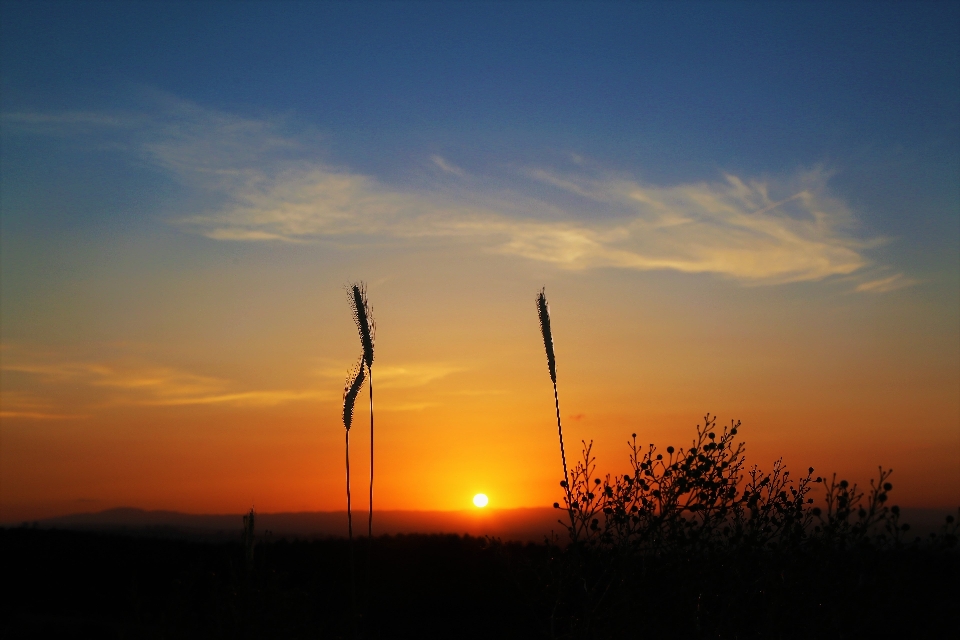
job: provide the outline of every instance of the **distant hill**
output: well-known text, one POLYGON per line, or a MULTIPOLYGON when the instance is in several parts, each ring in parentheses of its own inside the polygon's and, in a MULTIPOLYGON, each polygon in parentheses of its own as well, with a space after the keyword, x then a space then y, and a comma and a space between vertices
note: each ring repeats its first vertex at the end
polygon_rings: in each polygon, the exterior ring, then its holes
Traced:
MULTIPOLYGON (((564 538, 566 530, 557 521, 566 518, 565 512, 551 508, 521 508, 517 509, 478 509, 459 511, 376 511, 374 519, 374 534, 448 533, 498 537, 504 540, 540 542, 553 531, 564 538)), ((44 519, 28 525, 46 529, 117 531, 154 536, 173 537, 228 538, 240 535, 243 514, 189 514, 172 511, 151 511, 134 508, 117 508, 93 513, 80 513, 44 519)), ((323 512, 257 513, 256 532, 261 535, 268 531, 278 537, 316 538, 321 537, 347 537, 347 519, 345 511, 323 512)), ((901 521, 912 525, 907 539, 917 536, 925 537, 941 528, 949 509, 902 508, 901 521)), ((366 512, 354 513, 354 535, 366 535, 366 512)), ((22 526, 21 523, 3 523, 5 527, 22 526)))
MULTIPOLYGON (((566 513, 552 508, 495 509, 461 511, 376 511, 374 518, 374 534, 435 533, 469 534, 473 536, 493 536, 508 540, 541 542, 552 531, 565 532, 557 520, 566 513)), ((81 513, 38 520, 36 526, 47 529, 91 530, 103 531, 109 530, 167 536, 208 537, 238 536, 242 526, 242 514, 188 514, 172 511, 150 511, 134 508, 116 508, 94 513, 81 513)), ((256 530, 260 535, 268 531, 279 537, 347 537, 347 517, 345 511, 331 512, 257 513, 256 530)), ((354 535, 365 535, 367 525, 366 512, 354 513, 354 535)))

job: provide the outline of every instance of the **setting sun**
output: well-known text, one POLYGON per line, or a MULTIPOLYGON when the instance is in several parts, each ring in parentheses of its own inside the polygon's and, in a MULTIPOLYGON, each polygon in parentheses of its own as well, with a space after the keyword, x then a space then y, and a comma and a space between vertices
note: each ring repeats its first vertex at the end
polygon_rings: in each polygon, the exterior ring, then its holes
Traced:
POLYGON ((488 497, 484 494, 480 493, 480 494, 475 495, 473 499, 473 503, 476 507, 481 508, 487 506, 488 502, 488 497))

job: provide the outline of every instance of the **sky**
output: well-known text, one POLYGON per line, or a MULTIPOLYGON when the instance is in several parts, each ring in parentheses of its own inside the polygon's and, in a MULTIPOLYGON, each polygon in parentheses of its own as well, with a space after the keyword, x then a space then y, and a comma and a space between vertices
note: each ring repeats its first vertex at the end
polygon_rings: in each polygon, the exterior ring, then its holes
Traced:
MULTIPOLYGON (((598 472, 623 473, 630 435, 662 447, 687 445, 708 412, 722 425, 739 419, 748 462, 769 470, 780 457, 789 468, 868 484, 879 466, 894 469, 892 500, 904 506, 956 508, 960 501, 960 48, 958 3, 629 3, 0 2, 0 521, 17 521, 124 506, 205 514, 345 509, 343 383, 361 351, 344 287, 364 280, 377 325, 374 383, 376 421, 375 508, 418 510, 467 510, 475 493, 488 494, 491 508, 548 506, 560 497, 561 467, 552 392, 534 305, 541 286, 550 300, 567 458, 593 440, 598 472)), ((363 400, 351 432, 354 507, 366 510, 368 407, 363 400)))

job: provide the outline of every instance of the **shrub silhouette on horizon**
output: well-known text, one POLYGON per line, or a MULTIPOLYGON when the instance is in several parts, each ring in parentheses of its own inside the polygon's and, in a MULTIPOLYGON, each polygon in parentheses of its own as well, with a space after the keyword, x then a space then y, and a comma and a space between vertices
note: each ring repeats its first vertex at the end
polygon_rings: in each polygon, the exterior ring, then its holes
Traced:
POLYGON ((706 414, 688 448, 668 446, 662 453, 656 445, 638 446, 636 433, 628 443, 631 474, 597 477, 591 443, 583 442, 583 456, 571 472, 571 498, 568 506, 574 516, 569 538, 594 547, 656 554, 681 550, 700 551, 740 548, 783 550, 815 545, 840 549, 864 545, 882 547, 902 545, 909 526, 899 522, 900 511, 897 506, 888 506, 891 470, 880 467, 877 480, 871 480, 869 492, 858 491, 857 484, 814 476, 811 466, 804 475, 794 477, 779 458, 767 473, 755 465, 746 468, 744 444, 736 440, 741 424, 738 420, 721 429, 716 426, 716 417, 706 414), (818 484, 824 486, 823 508, 815 506, 811 491, 818 484))
MULTIPOLYGON (((808 468, 804 474, 794 477, 779 458, 768 473, 745 463, 745 445, 737 439, 741 425, 739 420, 719 429, 714 416, 707 414, 688 447, 639 446, 635 433, 628 443, 630 471, 620 475, 597 476, 591 442, 583 441, 582 459, 571 469, 566 507, 572 518, 567 530, 569 545, 560 545, 556 536, 546 577, 540 588, 550 593, 551 626, 565 627, 571 637, 612 637, 624 623, 623 609, 651 588, 642 576, 655 569, 680 584, 731 575, 729 567, 749 567, 754 580, 769 579, 768 570, 781 581, 783 567, 803 565, 829 566, 834 561, 843 564, 860 557, 875 558, 877 552, 909 549, 941 552, 957 549, 959 520, 950 514, 938 534, 907 541, 909 525, 901 522, 898 506, 888 506, 892 471, 881 466, 867 491, 834 476, 828 482, 808 468), (813 497, 818 486, 820 499, 813 497)), ((712 592, 712 617, 739 606, 724 593, 712 592)), ((695 629, 699 629, 700 604, 696 605, 695 629)))

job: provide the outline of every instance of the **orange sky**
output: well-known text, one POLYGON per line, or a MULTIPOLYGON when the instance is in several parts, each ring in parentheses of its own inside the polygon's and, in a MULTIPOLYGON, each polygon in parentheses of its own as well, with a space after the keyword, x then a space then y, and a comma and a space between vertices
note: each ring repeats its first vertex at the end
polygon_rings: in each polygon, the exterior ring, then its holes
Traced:
MULTIPOLYGON (((568 458, 577 455, 581 439, 593 439, 600 470, 624 471, 628 435, 663 446, 685 444, 705 412, 742 420, 749 461, 768 468, 779 455, 797 472, 809 466, 865 483, 879 464, 894 468, 894 501, 911 506, 949 506, 960 500, 957 449, 958 397, 956 347, 937 307, 915 297, 911 302, 850 292, 842 283, 751 287, 703 276, 657 274, 655 278, 531 268, 518 260, 478 255, 453 259, 444 250, 380 257, 365 264, 378 335, 374 373, 377 426, 376 505, 386 509, 462 509, 478 491, 490 495, 491 507, 545 506, 557 499, 561 472, 550 384, 533 301, 539 285, 546 281, 553 317, 568 458)), ((74 319, 60 346, 8 343, 2 351, 4 407, 0 456, 3 518, 9 521, 125 505, 196 512, 336 510, 344 507, 344 467, 340 396, 346 371, 360 350, 343 286, 362 265, 302 264, 310 249, 292 247, 280 261, 264 261, 271 253, 247 250, 237 267, 176 274, 156 285, 145 272, 79 283, 70 300, 56 290, 45 294, 50 310, 70 304, 74 319)), ((352 440, 355 505, 366 507, 367 406, 365 389, 356 414, 352 440)))
MULTIPOLYGON (((568 458, 576 459, 581 440, 592 440, 600 471, 624 472, 629 435, 664 447, 686 445, 706 412, 741 423, 749 461, 767 469, 781 456, 789 467, 866 483, 880 465, 893 469, 894 504, 955 509, 960 503, 960 111, 957 3, 697 3, 325 3, 2 3, 0 25, 0 523, 121 506, 212 513, 343 510, 345 499, 341 396, 345 375, 361 353, 344 286, 364 279, 378 326, 376 365, 376 506, 385 509, 468 510, 475 492, 490 495, 490 509, 548 506, 560 497, 561 470, 551 388, 533 299, 543 286, 551 303, 568 458)), ((355 506, 366 509, 366 396, 358 405, 352 442, 355 506)))

